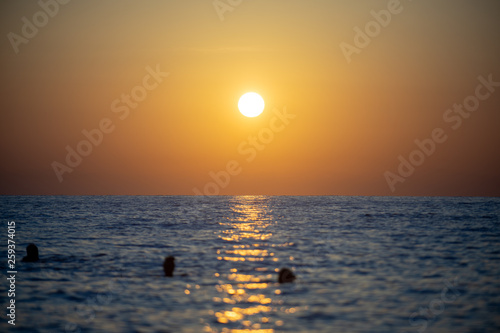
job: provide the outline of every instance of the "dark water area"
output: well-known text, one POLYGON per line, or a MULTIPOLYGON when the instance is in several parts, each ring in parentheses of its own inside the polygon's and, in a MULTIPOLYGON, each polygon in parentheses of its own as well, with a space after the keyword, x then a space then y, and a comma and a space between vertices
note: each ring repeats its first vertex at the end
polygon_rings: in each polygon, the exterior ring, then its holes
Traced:
POLYGON ((219 197, 153 196, 4 196, 0 198, 2 225, 0 256, 1 294, 0 331, 31 332, 316 332, 500 332, 500 198, 330 197, 223 196, 219 197), (15 221, 16 268, 15 289, 15 327, 8 324, 8 239, 8 221, 15 221), (21 261, 27 245, 32 242, 39 247, 40 261, 32 263, 21 261), (278 270, 284 266, 292 269, 297 278, 294 283, 282 284, 277 283, 278 270), (175 255, 176 269, 172 278, 163 276, 162 263, 167 255, 175 255))

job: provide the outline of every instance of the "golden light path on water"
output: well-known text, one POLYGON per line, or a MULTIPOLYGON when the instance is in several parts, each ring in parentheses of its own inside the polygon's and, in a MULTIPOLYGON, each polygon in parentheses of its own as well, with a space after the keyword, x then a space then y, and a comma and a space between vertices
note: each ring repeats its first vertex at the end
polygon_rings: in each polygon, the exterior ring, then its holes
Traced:
MULTIPOLYGON (((221 296, 213 298, 214 303, 222 305, 223 310, 214 310, 213 314, 219 324, 228 325, 220 331, 213 327, 205 326, 205 332, 242 333, 271 333, 275 332, 274 328, 283 325, 283 320, 275 320, 270 316, 273 311, 277 311, 277 305, 281 302, 272 298, 282 293, 276 282, 278 259, 272 249, 277 246, 288 246, 288 244, 274 244, 270 242, 273 234, 267 229, 274 223, 272 213, 266 203, 265 197, 253 196, 235 197, 234 204, 231 208, 231 215, 219 223, 221 227, 219 238, 225 242, 217 252, 217 259, 227 264, 228 271, 214 274, 220 280, 216 287, 221 296), (265 267, 262 262, 275 263, 274 268, 265 267), (253 267, 249 268, 248 263, 253 267)), ((286 309, 286 313, 293 313, 295 309, 286 309)))

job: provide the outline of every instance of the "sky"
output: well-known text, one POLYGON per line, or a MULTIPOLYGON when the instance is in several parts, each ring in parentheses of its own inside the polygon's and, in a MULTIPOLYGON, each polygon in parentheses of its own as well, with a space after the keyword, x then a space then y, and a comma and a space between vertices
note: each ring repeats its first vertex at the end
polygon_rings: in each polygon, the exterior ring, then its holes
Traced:
POLYGON ((264 0, 209 0, 9 1, 0 4, 1 60, 2 71, 0 108, 1 194, 14 195, 342 195, 443 196, 500 196, 500 60, 500 2, 493 0, 390 1, 264 0), (249 119, 238 111, 238 99, 246 92, 258 92, 267 103, 263 114, 249 119))

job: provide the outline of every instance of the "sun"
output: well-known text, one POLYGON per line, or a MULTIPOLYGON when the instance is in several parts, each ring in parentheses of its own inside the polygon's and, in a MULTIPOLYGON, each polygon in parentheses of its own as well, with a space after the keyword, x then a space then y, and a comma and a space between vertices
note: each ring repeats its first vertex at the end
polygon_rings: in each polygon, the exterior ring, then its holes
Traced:
POLYGON ((254 92, 249 92, 240 97, 238 104, 238 108, 243 115, 247 117, 255 117, 260 115, 263 111, 265 107, 265 103, 262 97, 258 94, 254 92))

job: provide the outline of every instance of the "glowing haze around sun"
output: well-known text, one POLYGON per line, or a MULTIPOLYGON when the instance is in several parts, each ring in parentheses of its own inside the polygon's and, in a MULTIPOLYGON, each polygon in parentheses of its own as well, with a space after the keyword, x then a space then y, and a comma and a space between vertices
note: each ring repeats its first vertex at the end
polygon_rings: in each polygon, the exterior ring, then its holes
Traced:
POLYGON ((254 92, 248 92, 243 95, 239 100, 238 104, 238 108, 243 115, 247 117, 256 117, 260 115, 263 111, 265 107, 265 103, 263 98, 258 94, 254 92))

